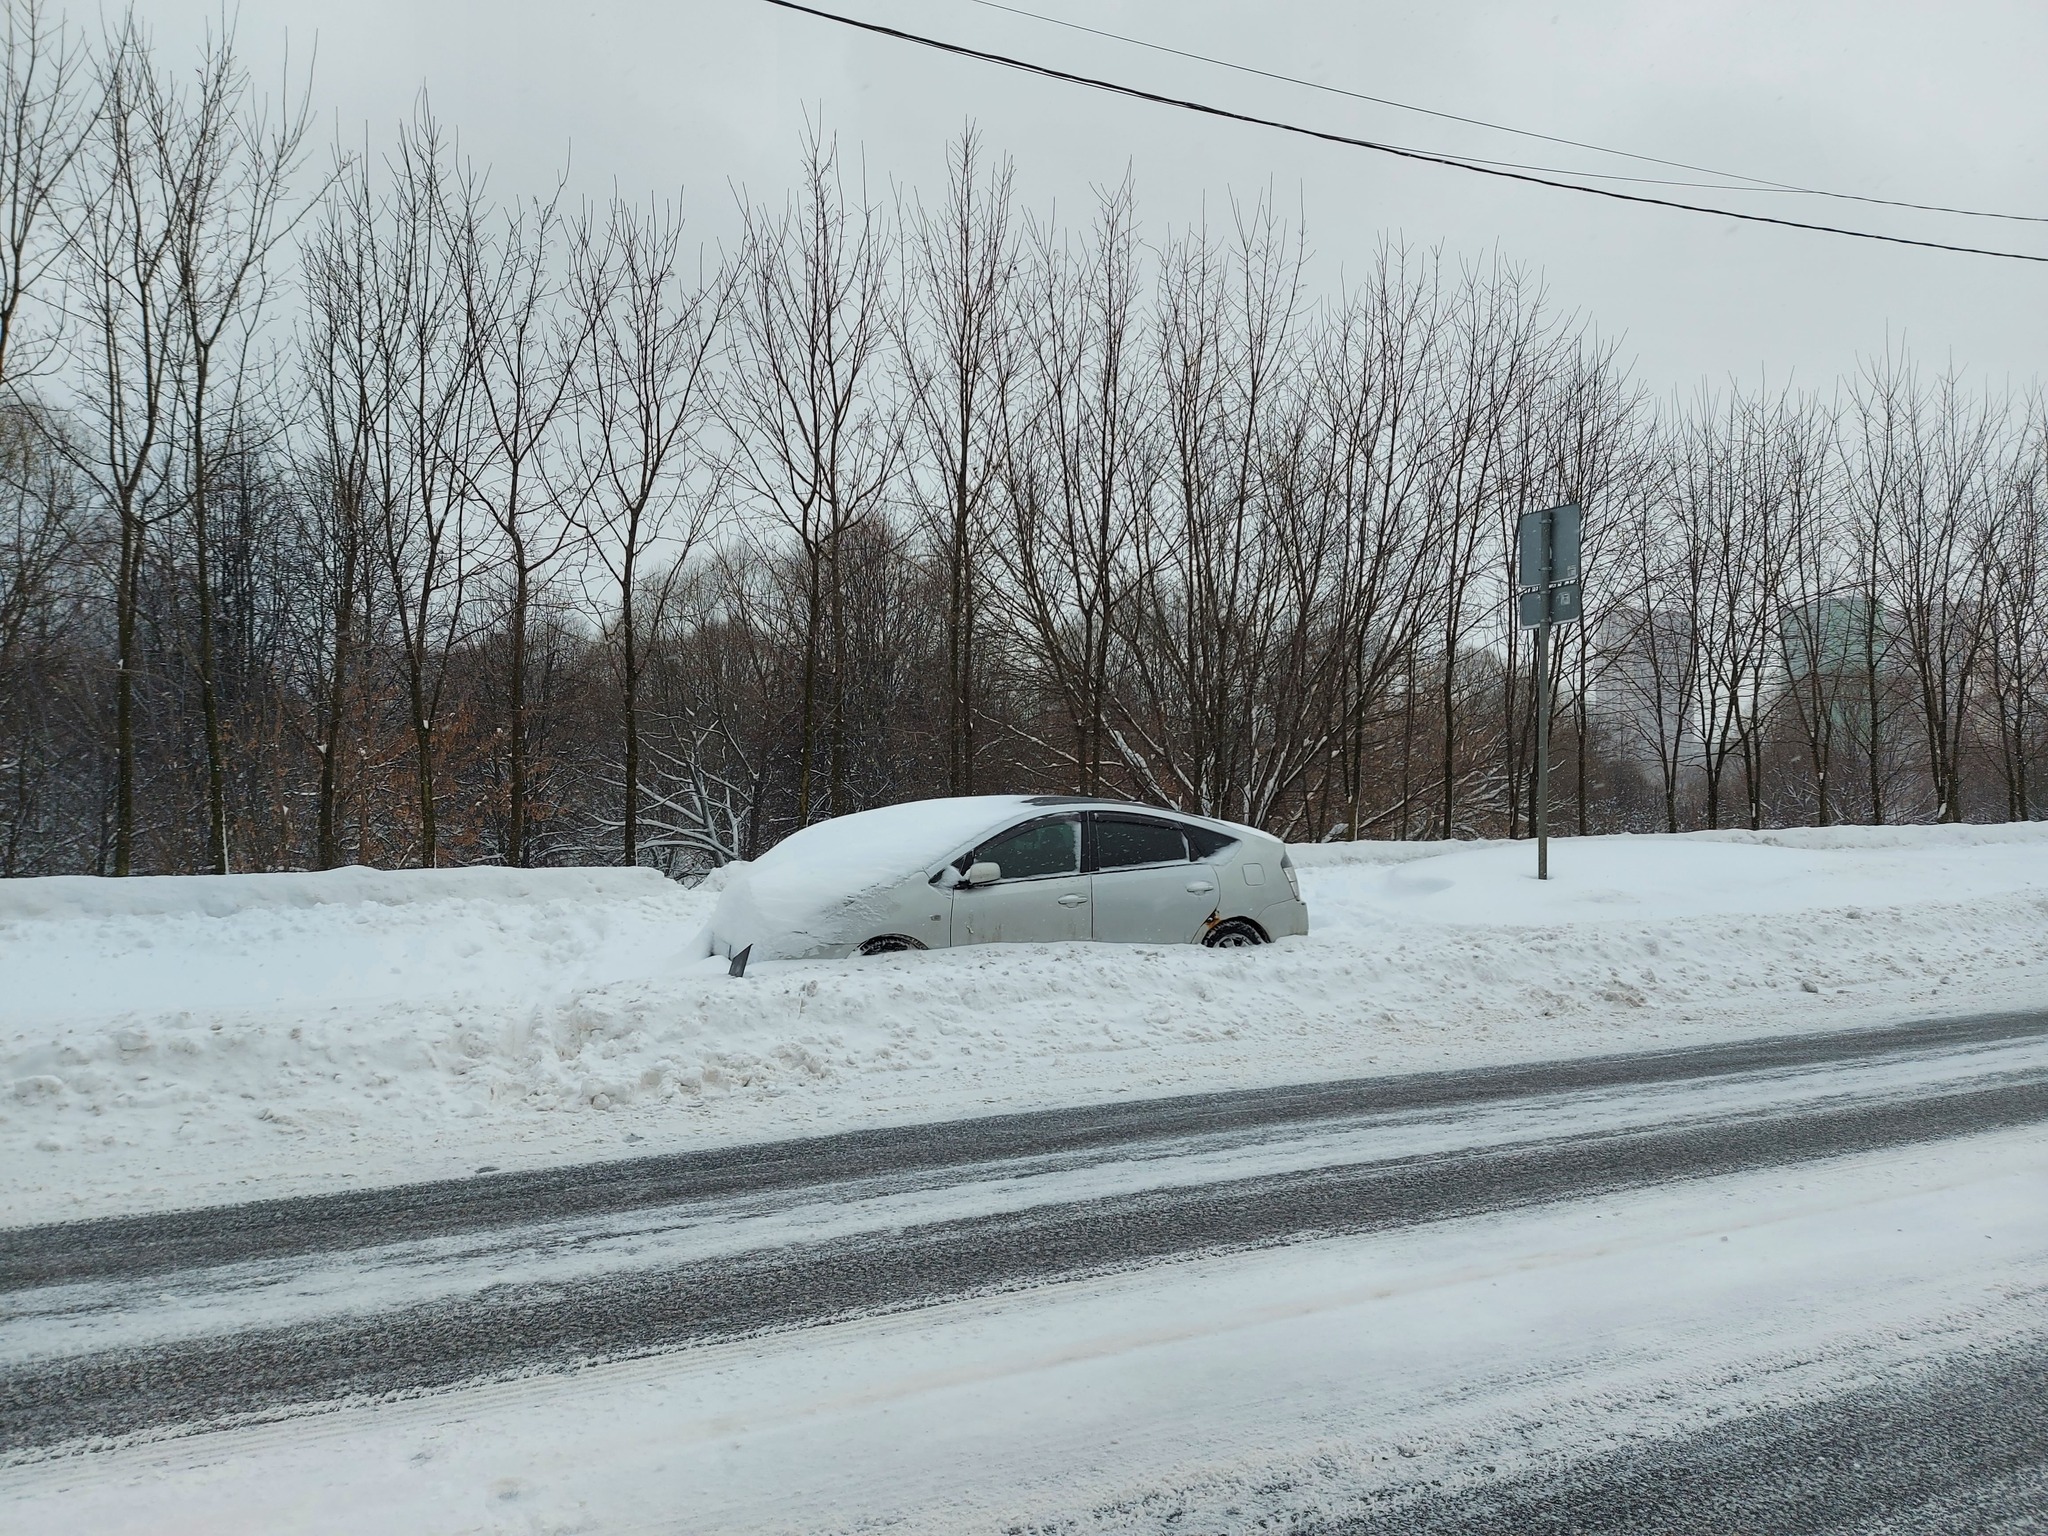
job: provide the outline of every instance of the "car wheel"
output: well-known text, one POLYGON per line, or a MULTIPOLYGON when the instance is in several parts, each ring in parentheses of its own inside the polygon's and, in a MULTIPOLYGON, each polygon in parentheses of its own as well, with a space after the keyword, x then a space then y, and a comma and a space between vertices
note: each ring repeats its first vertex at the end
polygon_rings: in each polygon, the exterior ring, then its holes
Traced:
POLYGON ((1202 942, 1205 947, 1224 949, 1256 947, 1270 942, 1264 932, 1253 922, 1243 919, 1230 919, 1216 925, 1204 935, 1202 942))
POLYGON ((882 935, 866 941, 859 946, 856 953, 862 956, 870 956, 926 949, 926 945, 914 938, 902 935, 882 935))

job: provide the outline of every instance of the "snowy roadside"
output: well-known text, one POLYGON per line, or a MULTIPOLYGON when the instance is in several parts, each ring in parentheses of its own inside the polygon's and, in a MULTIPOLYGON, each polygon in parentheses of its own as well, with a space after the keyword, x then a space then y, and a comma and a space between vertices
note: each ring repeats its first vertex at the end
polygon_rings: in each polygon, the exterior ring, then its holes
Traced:
POLYGON ((12 1172, 0 1217, 6 1224, 319 1190, 1063 1103, 1586 1053, 2048 1003, 2048 826, 1838 829, 1560 841, 1549 886, 1533 881, 1529 844, 1325 844, 1297 850, 1315 932, 1258 952, 1037 945, 763 966, 737 982, 689 951, 713 898, 642 871, 444 871, 0 884, 0 1146, 12 1172))

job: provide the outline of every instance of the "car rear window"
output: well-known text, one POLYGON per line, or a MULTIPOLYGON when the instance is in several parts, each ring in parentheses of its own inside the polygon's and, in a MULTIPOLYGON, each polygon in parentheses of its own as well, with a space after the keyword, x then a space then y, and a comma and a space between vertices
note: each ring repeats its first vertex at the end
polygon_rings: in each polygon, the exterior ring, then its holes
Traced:
POLYGON ((1170 862, 1186 862, 1190 854, 1181 827, 1161 822, 1116 816, 1098 815, 1095 820, 1094 854, 1096 869, 1104 870, 1170 862))
POLYGON ((1240 840, 1232 835, 1208 828, 1186 825, 1184 829, 1193 859, 1207 859, 1240 840))

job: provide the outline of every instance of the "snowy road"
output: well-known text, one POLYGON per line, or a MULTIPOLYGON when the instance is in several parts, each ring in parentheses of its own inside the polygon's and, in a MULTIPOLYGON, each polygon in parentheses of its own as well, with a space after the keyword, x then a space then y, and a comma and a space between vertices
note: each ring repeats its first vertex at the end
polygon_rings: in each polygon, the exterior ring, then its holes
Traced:
MULTIPOLYGON (((1783 1493, 1782 1460, 1803 1436, 1888 1468, 1882 1507, 2039 1508, 2044 1433, 2038 1397, 2048 1275, 2048 1013, 2025 1013, 1680 1050, 1048 1112, 401 1189, 0 1233, 0 1495, 78 1527, 122 1525, 120 1489, 200 1466, 217 1505, 199 1528, 278 1522, 256 1491, 331 1465, 332 1437, 408 1435, 435 1403, 442 1418, 511 1417, 486 1443, 521 1445, 593 1391, 654 1398, 635 1419, 717 1451, 708 1513, 647 1528, 827 1527, 882 1513, 941 1529, 954 1523, 916 1478, 860 1490, 749 1476, 748 1459, 789 1427, 778 1393, 824 1391, 841 1448, 1019 1371, 979 1359, 1027 1348, 1029 1390, 1002 1393, 989 1428, 1005 1448, 974 1481, 988 1519, 1029 1509, 1147 1529, 1174 1507, 1201 1512, 1216 1464, 1265 1466, 1212 1510, 1267 1508, 1327 1529, 1634 1529, 1711 1464, 1729 1516, 1783 1493), (1108 1455, 1047 1505, 1042 1380, 1132 1354, 1195 1372, 1197 1400, 1227 1406, 1252 1386, 1259 1407, 1182 1427, 1191 1454, 1108 1455), (1581 1267, 1568 1300, 1537 1283, 1489 1307, 1352 1335, 1326 1314, 1395 1313, 1446 1287, 1581 1267), (1662 1428, 1648 1447, 1557 1428, 1592 1401, 1662 1428), (1776 1221, 1768 1247, 1726 1278, 1743 1304, 1689 1305, 1704 1275, 1776 1221), (1318 1318, 1317 1335, 1243 1357, 1247 1337, 1318 1318), (1541 1308, 1597 1307, 1577 1325, 1519 1317, 1541 1308), (245 1456, 301 1466, 222 1480, 245 1456), (1414 1443, 1361 1454, 1358 1426, 1414 1443), (912 1383, 876 1384, 875 1344, 912 1383), (1352 1375, 1325 1381, 1326 1358, 1360 1351, 1352 1375), (1572 1412, 1538 1405, 1564 1382, 1572 1412), (1976 1248, 1941 1236, 1961 1220, 1976 1248)), ((1119 1379, 1098 1406, 1106 1443, 1146 1443, 1160 1397, 1119 1379)), ((472 1519, 407 1509, 398 1524, 549 1530, 520 1492, 472 1519)), ((590 1465, 645 1483, 650 1444, 584 1448, 590 1465)))
POLYGON ((2040 1386, 2048 1377, 2048 1342, 2038 1339, 2015 1348, 1965 1351, 1958 1360, 1797 1406, 1756 1415, 1667 1443, 1575 1463, 1564 1473, 1550 1471, 1452 1491, 1418 1490, 1390 1517, 1376 1512, 1315 1524, 1331 1534, 1398 1530, 1408 1536, 1604 1536, 1661 1531, 1884 1533, 2034 1533, 2048 1528, 2048 1407, 2040 1386))

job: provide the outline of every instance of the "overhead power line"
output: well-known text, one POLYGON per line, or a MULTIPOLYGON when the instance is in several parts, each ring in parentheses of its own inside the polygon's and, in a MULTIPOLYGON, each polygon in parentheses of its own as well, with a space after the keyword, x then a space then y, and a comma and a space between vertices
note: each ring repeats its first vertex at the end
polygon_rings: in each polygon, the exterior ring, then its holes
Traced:
MULTIPOLYGON (((1916 211, 2024 223, 2048 223, 2047 216, 1929 204, 1788 183, 1568 138, 1374 95, 1223 59, 1021 8, 994 0, 971 0, 985 8, 1232 71, 1363 102, 1525 138, 1748 184, 1714 189, 1804 195, 1916 211)), ((1592 171, 1574 171, 1561 174, 1669 185, 1708 186, 1713 184, 1668 181, 1592 171)), ((1465 158, 1476 164, 1503 165, 1526 170, 1548 169, 1473 156, 1465 158)))
POLYGON ((765 4, 917 46, 1127 98, 1422 163, 1614 201, 1915 248, 2048 265, 2048 255, 2017 252, 1863 230, 1692 203, 1570 181, 1554 176, 1337 133, 1150 91, 819 9, 793 0, 764 0, 765 4))

